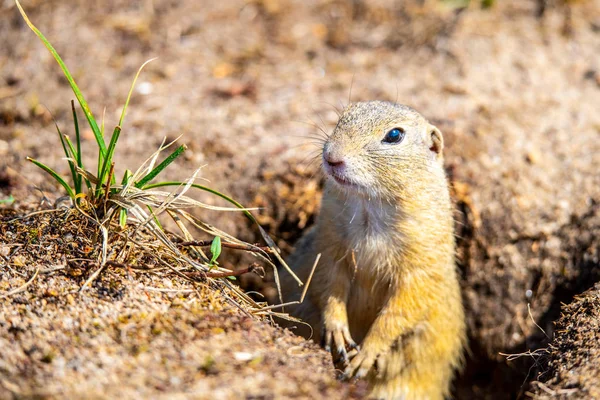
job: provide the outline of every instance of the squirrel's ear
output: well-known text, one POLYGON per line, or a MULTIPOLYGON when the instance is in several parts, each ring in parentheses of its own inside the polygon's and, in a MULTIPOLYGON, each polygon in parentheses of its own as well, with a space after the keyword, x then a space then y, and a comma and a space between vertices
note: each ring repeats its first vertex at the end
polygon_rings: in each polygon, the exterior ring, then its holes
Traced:
POLYGON ((429 125, 428 130, 428 141, 430 150, 436 154, 436 158, 441 158, 444 145, 443 135, 439 129, 433 125, 429 125))

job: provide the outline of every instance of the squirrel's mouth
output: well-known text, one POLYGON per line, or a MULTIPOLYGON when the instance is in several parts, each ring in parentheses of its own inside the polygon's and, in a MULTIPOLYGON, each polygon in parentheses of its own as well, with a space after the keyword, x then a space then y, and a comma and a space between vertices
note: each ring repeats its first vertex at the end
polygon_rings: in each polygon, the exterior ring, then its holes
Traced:
POLYGON ((323 166, 324 172, 328 175, 339 185, 346 188, 358 188, 359 186, 355 181, 349 178, 345 166, 340 167, 336 166, 332 166, 326 163, 323 166))
POLYGON ((348 188, 358 188, 358 185, 354 182, 343 176, 341 176, 335 173, 330 172, 329 174, 333 179, 335 182, 341 186, 348 188))
POLYGON ((338 183, 345 186, 354 185, 354 184, 345 178, 337 176, 332 174, 333 179, 338 183))

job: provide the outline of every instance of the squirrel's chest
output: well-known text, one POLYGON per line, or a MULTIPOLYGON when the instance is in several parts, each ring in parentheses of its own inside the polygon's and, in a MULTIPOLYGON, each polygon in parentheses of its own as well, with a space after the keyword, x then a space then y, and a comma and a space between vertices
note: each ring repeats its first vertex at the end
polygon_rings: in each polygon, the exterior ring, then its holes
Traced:
POLYGON ((394 207, 377 202, 376 204, 362 203, 352 205, 346 213, 346 217, 351 219, 338 230, 342 235, 342 240, 348 252, 353 254, 354 266, 358 273, 363 272, 367 275, 374 276, 378 280, 389 280, 387 275, 393 271, 397 272, 402 256, 405 241, 400 229, 401 211, 394 207))
POLYGON ((356 234, 369 235, 375 237, 388 234, 394 229, 395 223, 403 214, 401 209, 395 205, 391 204, 380 199, 374 200, 369 200, 362 198, 351 198, 346 201, 344 208, 343 217, 340 215, 339 223, 345 224, 345 231, 351 235, 356 234))

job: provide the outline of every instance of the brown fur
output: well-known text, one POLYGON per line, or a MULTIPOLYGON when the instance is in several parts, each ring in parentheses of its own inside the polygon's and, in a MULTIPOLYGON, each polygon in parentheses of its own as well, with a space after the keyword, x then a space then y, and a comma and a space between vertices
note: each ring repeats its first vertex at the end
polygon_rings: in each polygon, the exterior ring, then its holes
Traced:
MULTIPOLYGON (((340 184, 331 177, 337 173, 324 166, 328 176, 320 215, 315 227, 301 239, 288 262, 302 280, 306 280, 317 254, 322 255, 304 303, 285 310, 311 325, 312 331, 298 324, 297 333, 332 346, 332 354, 344 361, 346 350, 356 342, 361 347, 348 353, 349 362, 345 363, 345 377, 367 377, 373 397, 385 399, 442 399, 447 397, 454 372, 461 364, 465 337, 465 323, 454 257, 454 242, 452 210, 442 157, 443 141, 441 133, 415 111, 405 106, 377 101, 351 104, 344 111, 334 131, 324 144, 324 152, 331 158, 344 160, 345 168, 342 178, 351 184, 340 184), (398 126, 406 132, 403 142, 391 144, 381 142, 387 132, 398 126)), ((285 301, 298 300, 301 290, 293 279, 285 275, 281 280, 285 301)))

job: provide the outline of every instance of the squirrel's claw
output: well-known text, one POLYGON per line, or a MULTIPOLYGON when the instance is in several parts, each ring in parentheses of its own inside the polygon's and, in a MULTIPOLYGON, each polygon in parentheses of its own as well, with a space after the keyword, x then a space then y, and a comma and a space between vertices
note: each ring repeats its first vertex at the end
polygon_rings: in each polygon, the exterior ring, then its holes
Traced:
POLYGON ((359 352, 360 350, 360 346, 356 345, 355 347, 350 349, 347 353, 348 360, 352 360, 359 352))
MULTIPOLYGON (((336 347, 338 357, 338 361, 345 363, 347 361, 347 357, 346 346, 350 344, 347 341, 345 336, 349 336, 349 331, 347 335, 344 333, 347 332, 347 328, 343 328, 340 330, 335 330, 333 333, 333 337, 336 347)), ((353 343, 352 339, 350 339, 353 343)))
POLYGON ((374 365, 377 356, 371 353, 363 351, 358 352, 344 371, 344 379, 348 380, 354 377, 360 379, 366 377, 367 375, 374 365))
POLYGON ((351 349, 356 349, 358 346, 354 341, 351 336, 349 330, 347 326, 342 330, 343 339, 345 340, 346 344, 347 347, 351 349))
MULTIPOLYGON (((324 327, 323 330, 321 343, 325 350, 331 353, 335 363, 341 362, 346 364, 349 358, 348 350, 354 350, 358 347, 351 336, 347 325, 341 325, 343 326, 338 326, 333 329, 328 329, 324 327)), ((353 357, 355 354, 351 351, 353 357)))
POLYGON ((346 348, 343 346, 338 346, 337 349, 337 354, 338 358, 334 360, 334 364, 336 364, 340 362, 345 364, 347 362, 348 358, 346 348))

